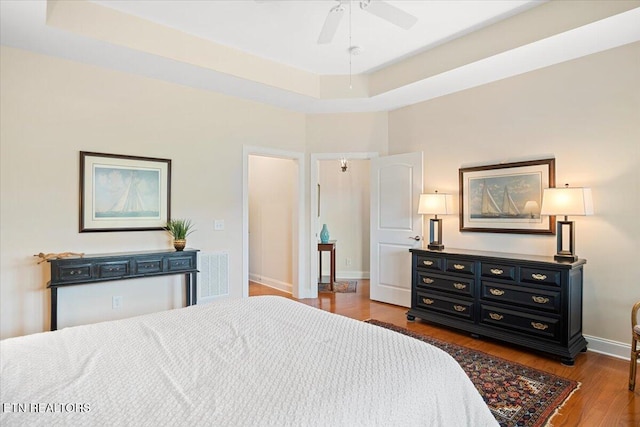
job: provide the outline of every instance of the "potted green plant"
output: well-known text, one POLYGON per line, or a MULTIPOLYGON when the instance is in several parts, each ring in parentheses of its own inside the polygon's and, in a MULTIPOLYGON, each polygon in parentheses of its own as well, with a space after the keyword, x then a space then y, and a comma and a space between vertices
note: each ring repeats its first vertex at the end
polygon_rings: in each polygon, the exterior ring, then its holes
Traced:
POLYGON ((177 251, 181 251, 185 248, 186 244, 186 237, 195 231, 192 224, 191 220, 185 219, 172 219, 167 222, 167 224, 165 228, 169 234, 173 237, 173 241, 174 247, 177 251))

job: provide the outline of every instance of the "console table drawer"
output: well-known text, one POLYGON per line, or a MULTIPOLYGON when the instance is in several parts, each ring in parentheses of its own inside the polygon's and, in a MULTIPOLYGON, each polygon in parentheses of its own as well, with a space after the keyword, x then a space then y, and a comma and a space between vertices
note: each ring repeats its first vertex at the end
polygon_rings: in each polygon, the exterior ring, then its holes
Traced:
POLYGON ((474 305, 472 301, 467 301, 454 299, 427 293, 418 292, 416 303, 418 307, 422 309, 443 312, 458 317, 471 320, 473 316, 473 309, 474 305))
POLYGON ((417 267, 423 269, 439 270, 440 272, 443 268, 443 259, 434 257, 424 256, 417 256, 417 267))
POLYGON ((560 286, 562 281, 560 279, 561 275, 559 271, 528 268, 523 267, 521 270, 521 282, 542 284, 560 286))
POLYGON ((151 259, 147 260, 140 260, 136 262, 136 270, 138 274, 155 273, 162 271, 162 259, 151 259))
POLYGON ((482 262, 481 265, 481 275, 484 277, 498 278, 506 280, 515 281, 516 279, 516 267, 512 265, 507 265, 487 263, 482 262))
POLYGON ((556 313, 560 313, 560 303, 561 297, 559 291, 547 291, 518 286, 505 285, 488 282, 483 281, 481 298, 487 300, 491 300, 505 304, 515 304, 530 307, 536 309, 542 309, 556 313))
POLYGON ((446 269, 448 272, 452 272, 456 273, 473 275, 475 271, 475 264, 473 261, 450 259, 446 259, 446 269))
POLYGON ((177 257, 168 259, 168 271, 176 271, 187 270, 195 268, 194 264, 195 260, 195 257, 177 257))
POLYGON ((77 264, 75 265, 66 265, 58 266, 57 270, 57 274, 53 274, 52 276, 56 276, 59 281, 69 282, 76 281, 83 281, 92 278, 91 264, 77 264))
POLYGON ((123 277, 129 275, 129 261, 124 261, 122 262, 113 262, 103 263, 97 264, 98 276, 100 278, 104 278, 123 277))
POLYGON ((548 318, 524 313, 520 313, 494 307, 481 305, 481 323, 488 324, 501 328, 520 331, 529 335, 533 335, 554 340, 559 340, 560 336, 559 319, 548 318))
POLYGON ((418 272, 417 286, 423 288, 457 293, 466 296, 473 296, 473 280, 471 279, 446 277, 440 277, 436 275, 425 272, 418 272))

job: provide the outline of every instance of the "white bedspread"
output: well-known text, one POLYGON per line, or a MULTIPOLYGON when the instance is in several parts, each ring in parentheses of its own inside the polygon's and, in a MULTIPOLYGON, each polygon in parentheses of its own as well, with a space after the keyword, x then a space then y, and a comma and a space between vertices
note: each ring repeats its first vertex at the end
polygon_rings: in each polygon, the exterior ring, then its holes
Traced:
POLYGON ((412 338, 372 325, 326 312, 280 297, 263 296, 212 303, 116 321, 76 327, 1 341, 0 391, 2 407, 0 425, 69 425, 194 426, 497 426, 496 422, 469 379, 455 361, 443 351, 412 338))

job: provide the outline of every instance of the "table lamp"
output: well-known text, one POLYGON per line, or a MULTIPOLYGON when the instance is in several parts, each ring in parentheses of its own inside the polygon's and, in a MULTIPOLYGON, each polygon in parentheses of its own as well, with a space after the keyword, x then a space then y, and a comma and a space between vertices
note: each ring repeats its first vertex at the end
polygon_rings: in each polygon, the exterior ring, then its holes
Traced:
POLYGON ((444 246, 442 243, 442 219, 438 219, 438 215, 445 215, 453 213, 452 195, 439 193, 437 191, 432 194, 420 194, 418 213, 421 214, 431 214, 435 215, 435 218, 430 219, 430 242, 428 245, 428 249, 435 250, 443 250, 444 246), (437 227, 437 238, 434 238, 435 230, 436 225, 437 227))
POLYGON ((575 262, 578 258, 574 252, 575 243, 574 226, 574 221, 568 221, 568 215, 593 215, 593 205, 591 189, 578 187, 572 188, 567 183, 563 188, 550 188, 544 189, 541 211, 541 215, 564 215, 564 221, 557 221, 557 253, 554 257, 555 261, 566 262, 575 262), (566 242, 563 241, 565 230, 568 234, 568 248, 565 247, 566 242))

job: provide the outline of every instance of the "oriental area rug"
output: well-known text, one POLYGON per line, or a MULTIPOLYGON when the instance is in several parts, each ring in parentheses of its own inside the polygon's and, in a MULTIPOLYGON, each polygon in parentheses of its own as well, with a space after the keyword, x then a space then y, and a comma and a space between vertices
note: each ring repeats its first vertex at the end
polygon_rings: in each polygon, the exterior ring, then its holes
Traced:
MULTIPOLYGON (((352 280, 350 281, 338 281, 334 282, 333 287, 333 292, 338 293, 355 293, 357 288, 358 281, 352 280)), ((319 283, 318 286, 318 292, 332 292, 331 288, 329 283, 319 283)))
POLYGON ((392 324, 374 320, 366 320, 366 322, 398 332, 433 345, 447 352, 460 364, 484 399, 491 412, 502 427, 537 427, 546 426, 548 421, 580 385, 578 382, 535 369, 462 346, 431 338, 392 324))

